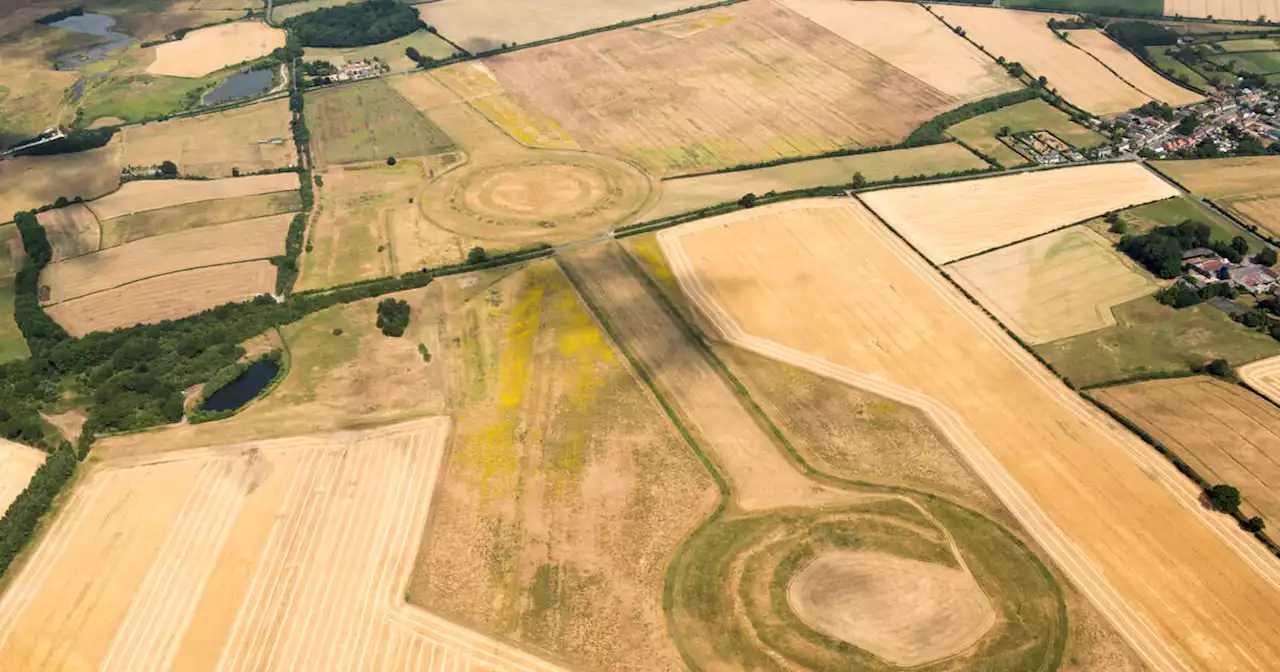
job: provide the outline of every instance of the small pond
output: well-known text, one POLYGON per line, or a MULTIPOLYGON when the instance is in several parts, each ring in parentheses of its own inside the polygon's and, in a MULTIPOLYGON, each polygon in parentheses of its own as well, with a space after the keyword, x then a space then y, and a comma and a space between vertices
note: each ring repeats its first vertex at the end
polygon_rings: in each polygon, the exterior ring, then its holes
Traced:
POLYGON ((80 15, 67 17, 48 25, 52 27, 61 28, 105 38, 108 42, 77 51, 61 54, 55 57, 55 70, 72 70, 100 60, 106 56, 107 52, 127 45, 134 41, 134 37, 110 30, 117 20, 113 17, 102 14, 87 13, 80 15))
POLYGON ((277 362, 264 358, 253 363, 238 377, 207 397, 200 410, 207 411, 225 411, 238 409, 253 399, 275 379, 280 368, 277 362))
POLYGON ((229 100, 251 96, 255 96, 265 92, 271 87, 273 70, 269 69, 261 69, 241 73, 231 76, 209 91, 203 97, 201 102, 205 105, 216 105, 229 100))

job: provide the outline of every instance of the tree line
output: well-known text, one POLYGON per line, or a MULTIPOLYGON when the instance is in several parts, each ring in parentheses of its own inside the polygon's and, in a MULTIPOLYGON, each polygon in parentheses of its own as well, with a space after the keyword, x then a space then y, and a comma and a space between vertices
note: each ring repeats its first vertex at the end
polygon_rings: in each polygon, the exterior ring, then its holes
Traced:
POLYGON ((349 47, 370 45, 389 41, 427 27, 414 8, 394 0, 369 0, 369 1, 320 9, 287 19, 282 24, 303 46, 316 47, 349 47))
POLYGON ((114 135, 117 129, 113 127, 106 127, 97 129, 73 130, 64 137, 45 143, 33 146, 14 153, 13 156, 37 156, 73 153, 97 148, 106 145, 114 135))

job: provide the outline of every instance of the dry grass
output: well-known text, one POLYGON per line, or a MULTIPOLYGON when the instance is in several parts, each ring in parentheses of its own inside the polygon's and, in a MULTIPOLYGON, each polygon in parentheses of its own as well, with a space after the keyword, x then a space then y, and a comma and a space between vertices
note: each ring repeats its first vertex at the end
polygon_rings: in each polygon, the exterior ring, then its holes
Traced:
POLYGON ((1007 74, 1004 68, 945 26, 921 6, 897 2, 877 1, 851 2, 844 0, 781 0, 783 5, 841 36, 857 46, 958 100, 970 101, 1021 88, 1021 83, 1007 74))
POLYGON ((320 167, 335 164, 384 160, 393 155, 398 158, 424 156, 452 151, 455 147, 453 141, 382 78, 350 85, 322 89, 307 96, 307 116, 312 135, 312 147, 320 167))
POLYGON ((1094 114, 1119 113, 1139 106, 1150 100, 1147 96, 1115 76, 1087 53, 1061 40, 1046 25, 1050 18, 1066 19, 1070 17, 1036 12, 981 7, 948 5, 935 7, 933 11, 944 18, 949 25, 963 28, 969 38, 995 56, 1021 63, 1032 76, 1046 76, 1049 87, 1056 90, 1070 102, 1094 114))
POLYGON ((1209 199, 1248 222, 1264 230, 1274 237, 1280 237, 1280 177, 1280 157, 1262 156, 1186 161, 1160 161, 1153 164, 1159 171, 1168 175, 1197 196, 1209 199))
POLYGON ((1217 19, 1252 21, 1264 16, 1273 21, 1280 17, 1280 1, 1276 0, 1165 0, 1164 13, 1170 16, 1199 17, 1211 17, 1217 19))
POLYGON ((156 45, 154 61, 145 69, 149 74, 183 77, 201 77, 231 65, 265 56, 275 49, 285 45, 285 31, 256 21, 238 21, 189 32, 180 40, 156 45))
POLYGON ((1260 515, 1269 521, 1280 520, 1280 408, 1242 387, 1205 376, 1183 379, 1151 381, 1090 391, 1091 395, 1122 414, 1171 449, 1210 482, 1230 484, 1240 490, 1246 515, 1260 515))
POLYGON ((1093 29, 1067 31, 1071 42, 1080 47, 1103 63, 1120 77, 1146 96, 1169 104, 1176 107, 1203 101, 1204 97, 1178 85, 1157 73, 1101 31, 1093 29))
POLYGON ((1159 286, 1149 275, 1112 249, 1110 243, 1092 230, 1082 227, 1073 227, 951 264, 945 267, 952 277, 1001 321, 1026 341, 1033 344, 1043 343, 1114 325, 1116 321, 1111 309, 1117 305, 1153 293, 1159 286))
MULTIPOLYGON (((0 20, 13 29, 0 32, 0 80, 0 140, 0 146, 7 147, 34 136, 60 122, 69 121, 74 111, 62 102, 64 93, 81 76, 73 71, 56 71, 51 66, 55 55, 83 48, 97 39, 87 35, 33 23, 36 19, 55 10, 36 6, 15 7, 18 3, 5 3, 0 20)), ((0 218, 7 218, 12 211, 2 208, 0 218)))
POLYGON ((102 248, 111 247, 147 237, 179 232, 191 229, 297 211, 301 206, 301 197, 299 191, 283 191, 256 195, 240 196, 201 201, 125 215, 106 220, 101 223, 102 248))
POLYGON ((930 185, 873 191, 858 197, 930 260, 941 264, 1044 233, 1115 210, 1177 195, 1177 190, 1135 163, 1083 166, 930 185))
POLYGON ((269 261, 252 261, 188 270, 149 278, 103 291, 96 294, 48 306, 46 312, 69 332, 78 337, 93 331, 109 331, 118 328, 184 317, 225 303, 246 301, 257 295, 274 292, 276 269, 269 261))
POLYGON ((1065 142, 1079 148, 1095 147, 1106 142, 1107 138, 1072 121, 1069 116, 1042 99, 1038 98, 974 117, 947 128, 947 133, 1009 167, 1031 162, 1002 142, 998 135, 1002 128, 1008 127, 1011 133, 1046 130, 1065 142))
POLYGON ((1273 357, 1259 360, 1238 368, 1237 373, 1241 379, 1274 403, 1280 404, 1280 357, 1273 357))
POLYGON ((1066 388, 859 205, 848 201, 803 201, 756 209, 668 230, 659 236, 683 287, 697 299, 729 340, 921 406, 972 463, 1059 566, 1131 642, 1154 669, 1178 669, 1177 659, 1199 669, 1248 668, 1256 661, 1280 658, 1280 596, 1274 588, 1278 563, 1227 518, 1201 508, 1198 490, 1159 455, 1066 388), (1133 626, 1136 611, 1153 629, 1133 626))
POLYGON ((572 138, 588 150, 626 155, 655 173, 678 173, 899 141, 925 120, 959 102, 783 7, 764 0, 752 0, 738 5, 486 59, 484 63, 518 101, 559 121, 572 138))
POLYGON ((0 439, 0 509, 7 510, 16 498, 26 487, 32 476, 46 458, 46 454, 41 450, 11 441, 0 439))
POLYGON ((443 85, 499 126, 504 132, 523 145, 542 149, 582 149, 555 120, 523 105, 503 89, 501 84, 489 69, 479 62, 468 62, 436 70, 432 75, 443 85))
POLYGON ((192 203, 242 197, 298 189, 298 176, 294 173, 271 174, 214 180, 139 180, 126 183, 118 190, 89 204, 91 210, 103 221, 135 213, 174 207, 192 203))
POLYGON ((41 283, 50 287, 50 302, 63 302, 156 276, 174 273, 188 269, 266 258, 284 253, 285 234, 293 215, 285 214, 195 229, 143 239, 90 254, 51 264, 41 273, 41 283))
POLYGON ((184 175, 208 177, 230 177, 234 167, 245 173, 287 167, 297 163, 289 128, 290 116, 287 100, 274 100, 215 113, 130 127, 123 130, 123 164, 149 166, 172 160, 184 175), (281 139, 276 143, 265 142, 273 139, 281 139))
POLYGON ((102 236, 102 230, 97 219, 91 211, 83 204, 73 204, 65 207, 38 213, 37 218, 45 230, 45 234, 52 249, 52 261, 57 262, 65 259, 95 252, 99 249, 102 236))
POLYGON ((119 184, 122 161, 120 140, 113 140, 102 148, 71 154, 11 158, 0 160, 0 184, 4 185, 0 192, 0 220, 10 221, 14 213, 51 204, 59 197, 92 199, 114 190, 119 184))
POLYGON ((666 180, 661 182, 661 194, 657 203, 641 215, 641 219, 655 219, 738 199, 747 193, 763 194, 769 192, 848 183, 854 174, 860 172, 869 181, 887 180, 897 176, 929 175, 954 171, 984 168, 988 164, 958 144, 949 143, 921 147, 813 160, 750 170, 666 180))

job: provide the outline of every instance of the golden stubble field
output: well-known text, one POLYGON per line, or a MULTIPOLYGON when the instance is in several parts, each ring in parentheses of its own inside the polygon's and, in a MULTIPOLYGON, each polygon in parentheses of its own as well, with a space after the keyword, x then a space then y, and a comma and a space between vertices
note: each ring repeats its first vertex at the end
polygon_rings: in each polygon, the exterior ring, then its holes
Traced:
POLYGON ((189 32, 180 40, 164 43, 155 47, 154 61, 145 69, 148 74, 184 77, 201 77, 225 67, 267 55, 274 49, 285 45, 285 31, 257 21, 238 21, 189 32))
POLYGON ((1149 100, 1148 96, 1126 83, 1085 52, 1061 40, 1046 26, 1049 18, 1068 19, 1069 15, 1052 15, 1047 13, 972 6, 947 5, 934 7, 932 11, 943 18, 950 26, 962 28, 970 40, 983 47, 994 56, 1021 63, 1031 75, 1047 77, 1049 88, 1055 89, 1070 102, 1096 115, 1122 112, 1144 104, 1149 100))
POLYGON ((930 185, 872 191, 859 196, 865 204, 932 262, 941 264, 1029 238, 1112 211, 1178 195, 1176 189, 1135 163, 1115 163, 1047 170, 930 185))
POLYGON ((106 146, 88 151, 61 155, 20 157, 0 160, 0 199, 0 220, 11 221, 14 213, 54 203, 58 197, 92 199, 113 191, 120 185, 120 170, 123 165, 121 141, 113 138, 106 146))
POLYGON ((296 152, 289 129, 290 115, 287 100, 279 99, 249 105, 217 113, 132 126, 122 129, 123 165, 156 166, 167 160, 174 162, 183 175, 217 178, 231 176, 233 167, 244 173, 288 167, 296 164, 296 152))
POLYGON ((1113 325, 1117 322, 1111 310, 1115 306, 1153 293, 1159 286, 1150 275, 1113 249, 1106 239, 1086 227, 1071 227, 947 265, 945 269, 962 287, 1007 326, 1029 343, 1039 344, 1113 325))
POLYGON ((111 461, 94 466, 76 487, 67 506, 0 600, 0 653, 10 670, 35 670, 68 665, 112 670, 165 669, 276 669, 555 670, 528 655, 452 625, 404 603, 403 590, 431 504, 450 424, 446 418, 429 418, 381 428, 172 452, 156 457, 111 461))
POLYGON ((1061 384, 857 202, 832 200, 795 202, 712 219, 666 231, 659 238, 685 291, 730 342, 920 407, 941 429, 1071 580, 1155 669, 1248 669, 1280 655, 1275 636, 1280 627, 1280 565, 1227 517, 1203 509, 1196 488, 1155 452, 1061 384))
POLYGON ((676 174, 785 157, 809 155, 842 148, 888 144, 902 140, 922 122, 961 102, 770 0, 751 0, 740 4, 485 59, 483 63, 518 101, 556 120, 584 149, 630 157, 655 174, 676 174))
POLYGON ((87 204, 99 219, 105 220, 139 212, 179 206, 185 204, 218 199, 241 197, 297 189, 299 185, 297 173, 287 172, 261 175, 210 180, 139 180, 126 183, 113 193, 87 204))
POLYGON ((1160 161, 1153 164, 1156 169, 1170 177, 1197 196, 1208 199, 1274 237, 1280 236, 1280 181, 1280 157, 1260 156, 1184 161, 1160 161))
POLYGON ((1251 363, 1241 367, 1237 371, 1240 378, 1269 399, 1274 403, 1280 404, 1280 357, 1272 357, 1251 363))
POLYGON ((926 83, 964 103, 1022 87, 1021 83, 1006 73, 1005 69, 954 32, 919 5, 887 1, 807 0, 780 0, 785 6, 926 83))
POLYGON ((43 463, 47 454, 35 448, 0 438, 0 510, 7 510, 20 493, 25 489, 33 474, 43 463))
POLYGON ((1169 80, 1150 68, 1131 53, 1104 33, 1095 29, 1067 31, 1070 41, 1099 60, 1141 93, 1175 107, 1192 104, 1204 100, 1204 97, 1169 80))
POLYGON ((1280 14, 1280 1, 1276 0, 1165 0, 1164 13, 1169 16, 1202 17, 1241 21, 1254 21, 1261 17, 1266 17, 1273 22, 1280 14))
POLYGON ((99 249, 102 230, 97 219, 84 203, 77 203, 65 207, 38 213, 37 218, 44 230, 52 251, 52 261, 56 262, 61 260, 94 252, 99 249))

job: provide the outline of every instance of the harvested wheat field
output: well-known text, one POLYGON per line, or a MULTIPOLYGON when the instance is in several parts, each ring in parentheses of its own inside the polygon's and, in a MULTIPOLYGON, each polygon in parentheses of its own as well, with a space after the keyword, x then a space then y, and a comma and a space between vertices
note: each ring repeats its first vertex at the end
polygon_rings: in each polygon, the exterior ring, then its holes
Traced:
POLYGON ((1198 490, 1156 452, 1067 389, 857 202, 815 199, 759 208, 664 231, 659 237, 684 290, 730 342, 920 407, 944 432, 1061 569, 1155 669, 1247 669, 1280 656, 1280 564, 1227 518, 1200 507, 1198 490))
POLYGON ((1121 78, 1144 95, 1175 107, 1192 104, 1204 100, 1204 97, 1171 81, 1150 68, 1131 53, 1104 33, 1095 29, 1067 31, 1070 41, 1096 58, 1113 71, 1121 78))
POLYGON ((0 601, 0 653, 13 669, 44 669, 71 664, 121 670, 172 668, 181 670, 315 668, 447 670, 556 670, 532 657, 448 623, 404 603, 402 591, 428 513, 448 431, 448 420, 433 418, 377 429, 174 452, 156 458, 110 462, 96 466, 75 491, 64 512, 0 601), (67 613, 66 605, 80 597, 82 608, 67 613))
POLYGON ((452 151, 455 147, 452 140, 382 78, 356 84, 322 89, 307 96, 307 107, 312 135, 312 146, 320 166, 367 161, 382 161, 391 155, 398 158, 424 156, 452 151))
POLYGON ((286 234, 292 215, 287 213, 263 218, 200 228, 147 238, 48 265, 41 273, 40 283, 49 288, 48 302, 66 301, 145 279, 190 269, 272 257, 283 254, 286 234))
POLYGON ((1260 515, 1268 521, 1280 520, 1280 407, 1240 386, 1209 377, 1198 376, 1190 378, 1150 381, 1093 390, 1089 394, 1126 417, 1170 449, 1209 482, 1230 484, 1240 490, 1246 515, 1260 515))
POLYGON ((1280 237, 1280 181, 1280 157, 1261 156, 1183 161, 1162 161, 1153 163, 1153 167, 1165 174, 1196 195, 1210 200, 1273 237, 1280 237))
POLYGON ((750 0, 736 5, 484 59, 505 90, 525 106, 553 118, 586 150, 628 156, 652 172, 674 174, 900 141, 924 121, 962 102, 932 87, 770 0, 750 0))
POLYGON ((1038 12, 955 5, 935 6, 932 11, 943 18, 949 26, 963 28, 968 38, 994 56, 1021 63, 1032 76, 1046 76, 1049 89, 1055 89, 1070 102, 1096 115, 1124 112, 1148 102, 1149 97, 1126 83, 1085 52, 1060 39, 1046 26, 1050 18, 1069 19, 1068 15, 1055 15, 1038 12))
POLYGON ((0 220, 11 221, 14 213, 54 203, 58 197, 92 199, 112 191, 119 185, 122 162, 120 141, 114 139, 104 147, 77 153, 57 155, 8 158, 0 160, 0 184, 5 185, 0 191, 0 220))
POLYGON ((280 173, 213 180, 139 180, 126 183, 114 192, 89 204, 90 208, 99 219, 106 220, 130 214, 219 199, 236 198, 299 189, 298 175, 292 172, 280 173))
POLYGON ((1271 22, 1280 17, 1280 1, 1276 0, 1165 0, 1164 14, 1169 16, 1200 17, 1241 21, 1254 21, 1261 17, 1267 17, 1271 22))
POLYGON ((1116 210, 1178 195, 1177 190, 1136 163, 1115 163, 1057 169, 938 184, 873 191, 858 196, 869 208, 931 261, 940 264, 1019 241, 1116 210))
POLYGON ((555 120, 523 105, 508 93, 490 70, 482 62, 472 61, 434 70, 433 76, 457 96, 479 111, 515 140, 525 146, 544 149, 566 149, 577 150, 581 148, 555 120))
POLYGON ((966 102, 1021 88, 1021 83, 1006 73, 1003 67, 952 31, 920 5, 883 1, 851 2, 847 0, 780 0, 783 5, 846 39, 850 42, 952 97, 966 102))
POLYGON ((148 74, 184 77, 201 77, 228 66, 262 57, 285 45, 285 31, 256 21, 238 21, 188 32, 181 40, 163 43, 155 47, 154 59, 146 69, 148 74))
POLYGON ((167 160, 174 161, 182 175, 214 178, 231 176, 233 167, 245 173, 289 167, 296 164, 296 154, 289 130, 290 114, 287 100, 275 100, 208 114, 123 128, 123 164, 153 166, 167 160))
POLYGON ((33 474, 43 463, 46 457, 46 453, 38 449, 8 440, 0 439, 0 509, 7 510, 20 493, 25 489, 33 474))
POLYGON ((1248 364, 1237 369, 1238 376, 1246 383, 1276 404, 1280 404, 1280 357, 1272 357, 1248 364))
POLYGON ((205 200, 118 216, 101 222, 101 244, 104 249, 143 238, 238 221, 297 211, 301 209, 301 194, 297 189, 259 194, 205 200))
POLYGON ((657 203, 642 214, 642 219, 655 219, 739 199, 746 193, 764 194, 770 191, 779 192, 818 186, 848 184, 855 173, 861 173, 869 181, 889 180, 896 176, 928 175, 986 168, 988 164, 955 142, 913 148, 818 159, 756 169, 670 179, 661 182, 661 193, 657 203))
POLYGON ((619 23, 708 3, 696 0, 559 0, 553 4, 531 4, 522 0, 492 0, 482 5, 470 0, 441 0, 437 2, 419 4, 417 8, 423 21, 436 28, 455 43, 473 53, 497 48, 504 43, 523 44, 619 23))
POLYGON ((44 229, 45 234, 52 249, 52 261, 57 261, 98 251, 102 232, 97 218, 84 204, 76 203, 65 207, 38 213, 37 218, 44 229))
POLYGON ((1086 227, 1072 227, 947 265, 945 269, 965 290, 1022 339, 1032 344, 1043 343, 1113 325, 1117 322, 1111 310, 1115 306, 1154 292, 1160 287, 1151 276, 1113 249, 1107 240, 1086 227))

